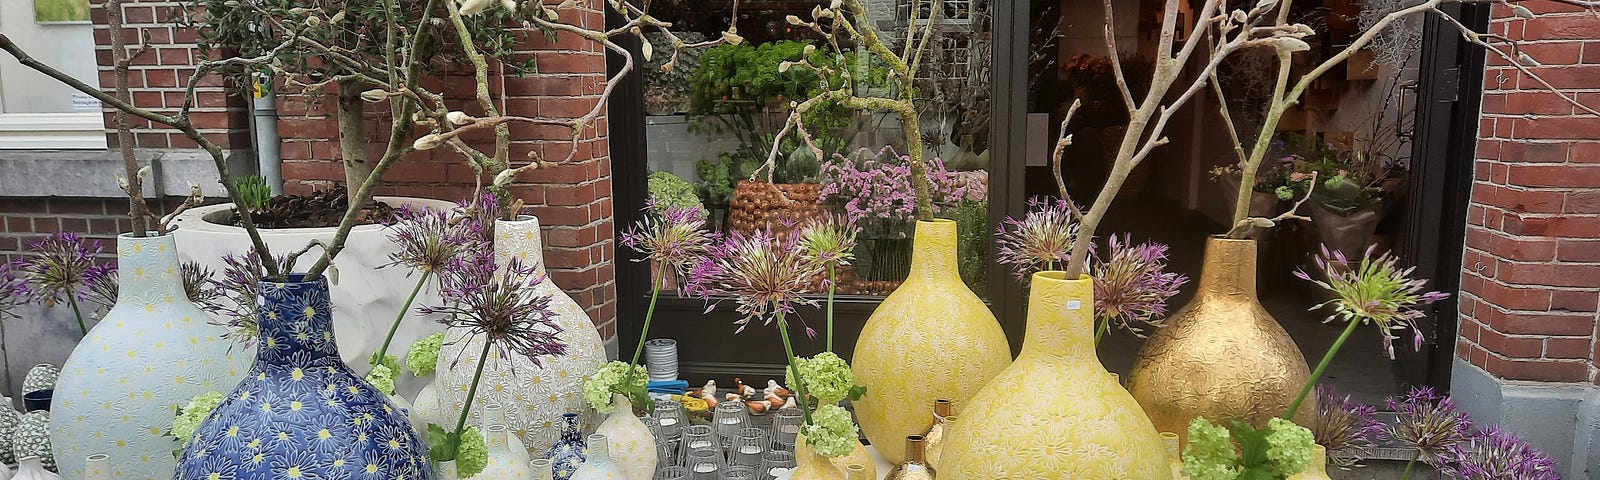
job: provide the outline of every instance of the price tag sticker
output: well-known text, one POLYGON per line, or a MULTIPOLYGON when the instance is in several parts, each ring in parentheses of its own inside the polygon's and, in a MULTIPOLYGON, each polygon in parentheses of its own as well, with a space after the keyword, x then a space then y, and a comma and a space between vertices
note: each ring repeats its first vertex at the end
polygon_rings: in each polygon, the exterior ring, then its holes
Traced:
POLYGON ((1079 300, 1070 300, 1065 304, 1066 309, 1070 311, 1074 311, 1078 310, 1082 308, 1082 302, 1079 300))

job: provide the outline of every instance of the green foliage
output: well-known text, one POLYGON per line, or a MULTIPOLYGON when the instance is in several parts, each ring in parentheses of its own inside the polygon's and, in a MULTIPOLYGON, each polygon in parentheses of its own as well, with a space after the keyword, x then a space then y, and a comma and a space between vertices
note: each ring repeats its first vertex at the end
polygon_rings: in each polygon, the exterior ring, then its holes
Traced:
MULTIPOLYGON (((396 371, 384 364, 374 364, 364 379, 379 391, 387 395, 394 395, 395 391, 395 377, 396 371)), ((386 355, 386 357, 394 357, 391 355, 386 355)))
POLYGON ((1270 420, 1267 428, 1259 430, 1247 423, 1233 421, 1229 428, 1218 426, 1203 418, 1195 418, 1188 427, 1189 441, 1183 453, 1183 473, 1193 480, 1281 480, 1305 470, 1312 460, 1314 442, 1312 432, 1281 417, 1270 420))
POLYGON ((35 12, 35 21, 44 22, 85 22, 90 20, 90 5, 88 0, 33 0, 35 12))
POLYGON ((656 209, 660 210, 669 207, 679 207, 692 208, 700 212, 703 217, 707 212, 696 191, 696 187, 692 184, 671 172, 665 171, 651 172, 647 178, 647 189, 656 209))
POLYGON ((958 236, 957 244, 960 276, 969 288, 976 292, 985 292, 987 283, 987 271, 989 263, 988 248, 988 202, 963 200, 953 208, 946 210, 942 216, 957 222, 958 236))
POLYGON ((649 398, 647 390, 648 374, 644 365, 634 365, 631 377, 628 373, 629 364, 621 361, 611 361, 602 366, 598 371, 586 378, 583 387, 584 398, 598 412, 604 414, 610 413, 616 409, 613 399, 614 394, 623 394, 634 407, 648 411, 653 408, 653 401, 649 398))
POLYGON ((470 478, 483 471, 488 463, 488 450, 483 436, 477 427, 467 427, 461 432, 448 432, 436 424, 428 424, 428 437, 431 447, 429 453, 431 459, 438 462, 455 461, 459 478, 470 478))
POLYGON ((270 187, 262 177, 256 176, 247 176, 234 179, 234 185, 242 199, 246 209, 252 213, 259 213, 267 210, 270 206, 272 195, 270 187))
MULTIPOLYGON (((822 405, 836 404, 847 398, 854 400, 865 394, 865 388, 857 385, 849 365, 839 356, 831 352, 822 352, 811 358, 799 357, 795 359, 796 367, 801 373, 808 394, 816 398, 817 402, 822 405)), ((793 369, 785 369, 785 385, 797 385, 793 376, 793 369)))
POLYGON ((811 417, 811 422, 802 427, 807 439, 807 443, 815 452, 826 457, 834 458, 848 455, 860 445, 857 427, 853 421, 850 413, 841 406, 830 404, 825 404, 818 407, 811 417))
POLYGON ((416 377, 425 377, 434 373, 437 365, 438 356, 444 340, 444 334, 440 332, 423 338, 413 343, 407 354, 406 365, 416 377))
POLYGON ((713 205, 727 205, 739 181, 747 178, 760 167, 762 161, 732 152, 724 152, 716 159, 703 159, 698 162, 696 168, 699 179, 698 190, 705 203, 713 205))

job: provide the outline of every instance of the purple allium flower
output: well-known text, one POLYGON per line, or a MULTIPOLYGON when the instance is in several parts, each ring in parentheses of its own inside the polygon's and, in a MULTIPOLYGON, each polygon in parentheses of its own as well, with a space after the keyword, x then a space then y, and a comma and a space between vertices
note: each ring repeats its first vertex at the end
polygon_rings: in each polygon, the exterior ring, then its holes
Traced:
POLYGON ((793 313, 795 304, 817 305, 816 301, 802 296, 814 277, 823 272, 823 264, 809 259, 800 246, 800 238, 797 232, 779 235, 768 229, 761 229, 748 236, 737 232, 730 234, 722 245, 713 250, 714 266, 704 266, 703 275, 710 275, 705 288, 733 297, 739 305, 736 310, 744 316, 736 322, 738 332, 744 330, 753 319, 762 318, 764 326, 770 324, 776 315, 793 313))
POLYGON ((1128 234, 1119 237, 1114 235, 1109 238, 1109 260, 1096 263, 1093 272, 1096 316, 1110 321, 1112 326, 1123 328, 1137 335, 1142 331, 1134 324, 1143 323, 1158 328, 1162 325, 1160 319, 1167 312, 1167 302, 1187 280, 1186 276, 1173 272, 1167 272, 1167 245, 1148 241, 1134 246, 1128 234))
POLYGON ((1467 415, 1459 411, 1451 398, 1437 394, 1431 387, 1414 387, 1404 398, 1389 397, 1386 401, 1388 409, 1397 412, 1397 420, 1391 425, 1387 426, 1384 433, 1389 438, 1417 448, 1420 460, 1437 467, 1449 451, 1467 438, 1473 426, 1467 415))
POLYGON ((1068 204, 1065 200, 1036 197, 1029 200, 1029 211, 1022 220, 1008 217, 996 234, 998 249, 997 260, 1012 267, 1018 279, 1027 284, 1031 275, 1036 272, 1064 267, 1069 260, 1071 247, 1079 229, 1068 204))
POLYGON ((1348 395, 1339 395, 1331 386, 1317 385, 1316 390, 1319 404, 1318 415, 1311 429, 1318 445, 1325 446, 1329 461, 1340 468, 1346 469, 1357 466, 1373 445, 1373 440, 1383 433, 1385 425, 1375 419, 1376 407, 1352 401, 1348 395))
POLYGON ((689 277, 691 270, 712 247, 714 236, 704 228, 706 220, 697 209, 681 206, 669 206, 656 212, 650 207, 646 207, 644 217, 631 228, 621 233, 619 239, 622 244, 645 255, 647 260, 652 262, 666 274, 672 275, 680 289, 686 289, 690 282, 689 277))
POLYGON ((77 299, 83 298, 87 293, 85 289, 85 277, 89 269, 94 266, 93 259, 103 251, 99 241, 85 242, 74 232, 58 232, 48 237, 28 242, 28 251, 35 253, 19 261, 16 268, 17 274, 29 284, 28 293, 31 301, 50 307, 71 297, 77 299))
POLYGON ((181 263, 180 270, 186 296, 190 301, 203 309, 210 310, 211 306, 217 305, 220 298, 223 294, 213 281, 214 271, 196 261, 186 261, 181 263))
POLYGON ((853 250, 859 230, 853 222, 842 220, 830 212, 818 219, 812 219, 802 227, 799 242, 802 254, 809 260, 820 263, 824 266, 831 266, 835 267, 849 265, 853 257, 853 250))
POLYGON ((472 256, 490 248, 478 219, 471 217, 461 217, 452 223, 452 213, 433 209, 414 209, 408 205, 402 207, 394 222, 387 225, 389 231, 387 238, 399 248, 388 256, 391 262, 382 266, 401 265, 426 274, 436 274, 450 266, 456 259, 472 256))
POLYGON ((1427 314, 1418 308, 1448 298, 1450 294, 1436 291, 1425 291, 1427 280, 1410 278, 1416 267, 1402 268, 1397 266, 1398 258, 1387 252, 1374 258, 1376 245, 1370 247, 1364 252, 1359 264, 1354 265, 1340 252, 1322 245, 1320 254, 1314 256, 1317 267, 1325 276, 1323 280, 1315 279, 1304 270, 1296 270, 1295 275, 1304 280, 1310 281, 1334 293, 1336 298, 1312 307, 1312 311, 1331 305, 1334 311, 1324 321, 1371 322, 1380 327, 1386 352, 1394 359, 1393 342, 1397 337, 1391 332, 1409 329, 1413 331, 1413 347, 1419 350, 1425 338, 1415 322, 1427 314))
POLYGON ((20 318, 12 311, 19 305, 25 302, 29 295, 28 289, 25 280, 14 273, 13 263, 0 263, 0 319, 7 317, 20 318))
POLYGON ((482 335, 502 356, 513 354, 525 356, 538 366, 542 355, 565 355, 567 346, 555 337, 563 330, 557 323, 549 295, 536 295, 538 285, 548 279, 539 273, 536 264, 525 264, 513 257, 501 270, 491 252, 482 252, 473 258, 459 259, 448 269, 443 270, 442 305, 421 307, 424 315, 443 314, 439 322, 448 326, 465 328, 470 336, 482 335))
POLYGON ((500 198, 488 189, 482 189, 476 197, 463 199, 456 203, 461 216, 451 219, 451 225, 466 223, 470 227, 476 229, 469 232, 480 235, 480 243, 492 246, 495 222, 502 217, 503 209, 509 208, 509 205, 501 205, 500 198))
POLYGON ((84 274, 85 289, 81 298, 99 305, 102 309, 108 309, 116 303, 119 287, 119 281, 117 265, 111 262, 106 262, 93 265, 86 270, 84 274))
MULTIPOLYGON (((196 261, 185 261, 180 264, 180 276, 187 299, 206 310, 214 312, 223 307, 219 303, 222 292, 213 280, 213 271, 196 261)), ((109 309, 116 304, 120 288, 120 279, 117 265, 111 261, 92 266, 85 273, 86 292, 84 299, 97 304, 103 309, 109 309)))
POLYGON ((1560 480, 1556 462, 1548 456, 1511 433, 1494 426, 1476 434, 1470 438, 1451 447, 1445 455, 1440 471, 1451 478, 1462 480, 1560 480))
MULTIPOLYGON (((225 337, 232 339, 247 347, 251 345, 259 333, 257 322, 259 283, 266 273, 256 249, 252 248, 243 254, 228 254, 223 257, 224 265, 220 278, 208 279, 211 287, 220 294, 208 301, 195 301, 201 308, 220 318, 219 325, 230 329, 225 337)), ((287 260, 285 255, 278 255, 276 261, 282 266, 287 260)))

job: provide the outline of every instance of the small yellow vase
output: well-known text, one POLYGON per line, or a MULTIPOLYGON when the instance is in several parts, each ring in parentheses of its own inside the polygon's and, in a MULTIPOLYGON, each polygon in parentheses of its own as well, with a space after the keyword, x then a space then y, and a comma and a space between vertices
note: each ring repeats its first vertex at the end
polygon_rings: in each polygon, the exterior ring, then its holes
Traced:
POLYGON ((1306 471, 1288 477, 1288 480, 1332 480, 1326 471, 1327 455, 1325 447, 1321 445, 1315 445, 1313 452, 1313 459, 1306 471))
POLYGON ((932 403, 939 398, 949 398, 960 405, 1011 362, 1010 349, 1003 331, 989 308, 960 279, 956 252, 957 228, 954 221, 938 220, 916 223, 911 271, 906 281, 882 302, 862 328, 851 362, 857 384, 866 388, 867 395, 853 404, 864 435, 892 465, 905 460, 904 438, 926 432, 933 422, 932 403))
POLYGON ((845 478, 843 470, 835 466, 832 460, 817 453, 805 442, 797 440, 795 447, 796 468, 790 480, 841 480, 845 478))
POLYGON ((1096 480, 1171 480, 1170 466, 1162 438, 1129 393, 1116 384, 1095 355, 1093 340, 1093 282, 1088 276, 1066 281, 1064 272, 1045 272, 1033 275, 1025 342, 1020 357, 959 408, 960 419, 947 430, 938 471, 940 478, 959 480, 986 480, 998 478, 1096 480))
MULTIPOLYGON (((849 465, 856 464, 864 465, 866 472, 870 478, 877 479, 876 463, 871 453, 864 444, 857 443, 856 447, 850 454, 840 457, 821 457, 833 464, 833 466, 841 472, 846 472, 849 465)), ((805 434, 802 432, 797 434, 796 439, 796 445, 804 445, 806 441, 805 434)))
MULTIPOLYGON (((1137 356, 1129 381, 1129 389, 1159 430, 1178 433, 1186 441, 1188 423, 1199 416, 1221 424, 1238 419, 1262 429, 1271 418, 1285 414, 1289 404, 1310 375, 1306 362, 1296 343, 1258 301, 1256 293, 1257 246, 1254 240, 1234 240, 1213 237, 1207 241, 1204 265, 1197 295, 1147 340, 1137 356)), ((1311 396, 1293 419, 1302 426, 1309 426, 1317 410, 1315 398, 1311 396)))
POLYGON ((1183 466, 1180 438, 1176 433, 1166 432, 1161 432, 1161 437, 1167 454, 1167 458, 1171 468, 1173 480, 1189 480, 1182 472, 1183 466))

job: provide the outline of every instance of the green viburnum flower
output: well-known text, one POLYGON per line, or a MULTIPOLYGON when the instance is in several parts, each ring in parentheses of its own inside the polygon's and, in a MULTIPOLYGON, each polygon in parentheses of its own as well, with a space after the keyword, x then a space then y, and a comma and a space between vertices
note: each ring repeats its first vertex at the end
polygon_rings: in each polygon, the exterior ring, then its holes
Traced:
MULTIPOLYGON (((383 364, 373 365, 373 367, 364 379, 375 388, 387 395, 394 395, 395 391, 395 378, 394 370, 383 364)), ((394 358, 394 356, 390 355, 386 357, 394 358)))
POLYGON ((1268 446, 1266 452, 1268 459, 1276 466, 1278 471, 1286 475, 1292 475, 1305 471, 1312 459, 1315 441, 1311 430, 1281 418, 1274 418, 1269 421, 1266 436, 1268 446))
MULTIPOLYGON (((811 358, 796 358, 797 367, 802 375, 807 393, 817 399, 820 405, 836 404, 846 398, 855 398, 859 397, 850 365, 833 352, 823 352, 811 358)), ((785 379, 786 385, 796 385, 791 369, 785 369, 786 375, 785 379)))
POLYGON ((841 457, 852 453, 859 443, 858 430, 848 411, 837 405, 823 404, 812 415, 811 422, 803 427, 807 442, 815 452, 826 457, 841 457))
POLYGON ((439 352, 444 340, 444 334, 440 332, 420 339, 412 344, 406 359, 406 364, 413 374, 421 378, 435 373, 439 352))
POLYGON ((1188 443, 1183 453, 1183 473, 1192 480, 1234 480, 1240 475, 1241 471, 1238 465, 1239 458, 1229 432, 1226 428, 1216 425, 1203 418, 1195 418, 1188 427, 1188 443))
POLYGON ((372 365, 378 366, 380 365, 388 368, 391 375, 396 375, 402 371, 399 358, 393 354, 386 354, 377 362, 372 365))
POLYGON ((459 474, 463 478, 470 478, 483 471, 488 463, 488 451, 482 432, 476 427, 470 427, 462 434, 457 453, 456 462, 459 474))
POLYGON ((633 386, 622 385, 627 374, 628 368, 628 363, 619 361, 613 361, 605 364, 597 371, 585 379, 583 390, 585 400, 598 412, 604 414, 610 413, 615 409, 612 394, 621 393, 636 401, 635 394, 644 390, 648 381, 648 374, 644 365, 634 365, 633 386))
POLYGON ((170 435, 186 444, 192 439, 201 422, 210 415, 212 411, 216 409, 225 398, 222 394, 214 391, 209 391, 191 399, 186 405, 181 408, 173 420, 170 430, 170 435))

